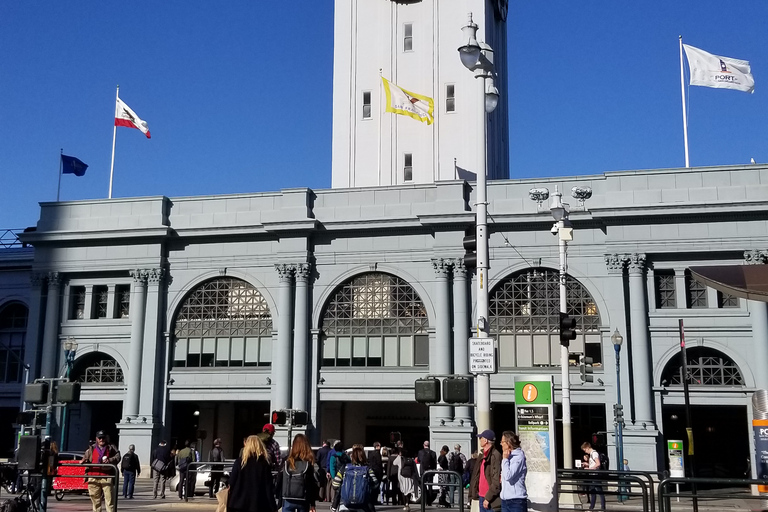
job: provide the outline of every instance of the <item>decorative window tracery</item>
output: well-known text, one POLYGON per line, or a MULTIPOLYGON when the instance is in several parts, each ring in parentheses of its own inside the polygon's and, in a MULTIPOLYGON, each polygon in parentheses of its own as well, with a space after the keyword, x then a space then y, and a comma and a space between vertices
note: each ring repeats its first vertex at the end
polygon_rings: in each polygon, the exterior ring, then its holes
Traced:
MULTIPOLYGON (((689 385, 720 386, 741 386, 746 385, 738 365, 726 355, 719 351, 708 347, 696 347, 687 350, 687 365, 689 380, 689 385)), ((663 385, 678 386, 683 386, 683 371, 681 354, 678 353, 668 362, 663 371, 661 381, 663 385)))

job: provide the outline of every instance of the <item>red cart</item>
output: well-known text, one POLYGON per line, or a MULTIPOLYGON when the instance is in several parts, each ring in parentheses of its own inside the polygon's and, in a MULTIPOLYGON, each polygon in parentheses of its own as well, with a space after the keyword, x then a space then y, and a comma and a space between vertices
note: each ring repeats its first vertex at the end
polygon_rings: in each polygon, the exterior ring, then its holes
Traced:
POLYGON ((81 465, 81 461, 77 460, 64 460, 59 462, 57 469, 58 476, 54 477, 52 486, 56 500, 61 501, 65 492, 70 492, 74 491, 80 493, 87 491, 88 487, 85 478, 85 472, 86 468, 81 465))

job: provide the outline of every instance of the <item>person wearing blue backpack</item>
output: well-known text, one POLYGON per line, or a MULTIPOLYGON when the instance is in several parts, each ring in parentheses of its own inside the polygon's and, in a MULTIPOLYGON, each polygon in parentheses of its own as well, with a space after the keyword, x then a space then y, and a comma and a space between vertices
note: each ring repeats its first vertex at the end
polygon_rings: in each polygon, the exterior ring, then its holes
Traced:
POLYGON ((374 502, 375 498, 374 490, 378 484, 378 480, 373 470, 369 467, 363 446, 359 444, 354 444, 352 449, 351 462, 342 467, 334 479, 333 485, 340 493, 340 510, 359 510, 367 512, 375 512, 374 502))

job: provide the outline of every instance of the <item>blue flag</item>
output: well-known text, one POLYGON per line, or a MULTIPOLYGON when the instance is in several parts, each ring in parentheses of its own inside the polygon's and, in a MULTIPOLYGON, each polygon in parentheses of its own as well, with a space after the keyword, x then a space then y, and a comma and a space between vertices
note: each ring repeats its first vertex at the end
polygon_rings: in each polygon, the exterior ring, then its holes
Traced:
POLYGON ((88 165, 83 162, 76 157, 68 156, 61 154, 62 168, 62 174, 74 174, 77 176, 83 176, 85 172, 88 167, 88 165))

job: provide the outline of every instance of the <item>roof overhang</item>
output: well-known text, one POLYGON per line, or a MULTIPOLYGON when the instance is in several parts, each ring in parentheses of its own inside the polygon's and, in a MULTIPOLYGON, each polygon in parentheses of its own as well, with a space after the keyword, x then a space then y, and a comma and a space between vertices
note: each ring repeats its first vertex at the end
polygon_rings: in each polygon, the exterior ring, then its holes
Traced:
POLYGON ((721 292, 744 299, 768 302, 768 265, 754 265, 710 266, 698 266, 689 268, 694 279, 721 292))

